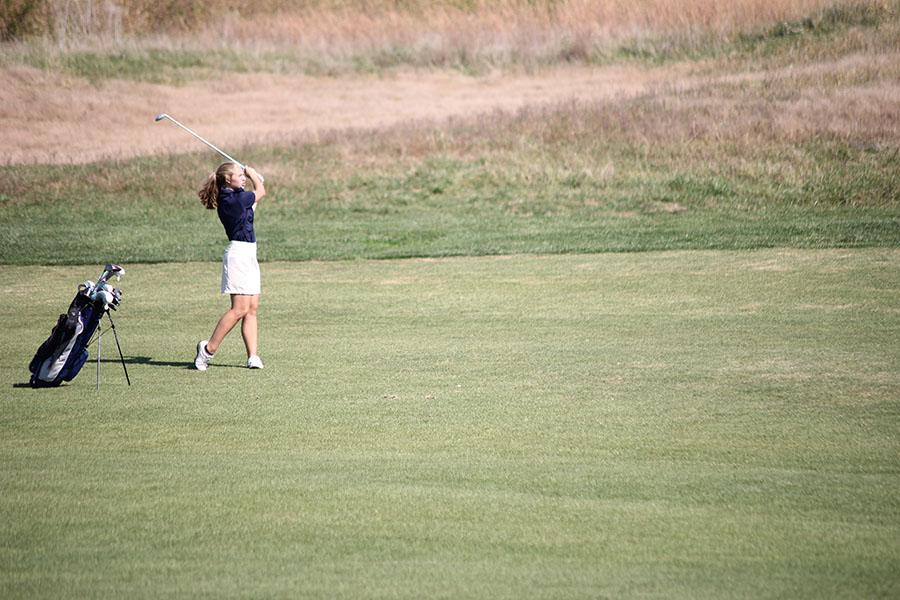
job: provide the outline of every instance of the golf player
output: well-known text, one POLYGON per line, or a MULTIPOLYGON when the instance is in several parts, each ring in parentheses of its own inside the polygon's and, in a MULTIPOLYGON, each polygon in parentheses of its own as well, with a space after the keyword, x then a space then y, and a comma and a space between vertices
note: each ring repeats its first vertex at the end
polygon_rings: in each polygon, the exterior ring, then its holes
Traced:
POLYGON ((223 258, 221 285, 221 293, 231 295, 231 307, 219 320, 210 339, 198 342, 194 364, 198 370, 205 371, 223 340, 236 324, 241 321, 241 331, 248 358, 247 367, 253 369, 264 368, 258 353, 258 335, 257 312, 261 290, 260 271, 257 259, 257 248, 253 222, 258 203, 266 194, 262 177, 251 166, 244 167, 234 162, 225 162, 212 173, 198 192, 201 202, 207 209, 215 209, 229 239, 223 258), (253 185, 253 191, 245 191, 244 187, 248 176, 253 185))

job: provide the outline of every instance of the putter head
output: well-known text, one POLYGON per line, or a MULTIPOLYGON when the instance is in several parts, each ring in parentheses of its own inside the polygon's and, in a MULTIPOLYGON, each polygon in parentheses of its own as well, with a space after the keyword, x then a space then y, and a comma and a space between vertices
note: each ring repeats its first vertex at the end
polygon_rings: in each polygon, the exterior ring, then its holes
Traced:
POLYGON ((155 117, 155 122, 158 122, 163 119, 168 117, 169 116, 165 113, 161 113, 155 117))

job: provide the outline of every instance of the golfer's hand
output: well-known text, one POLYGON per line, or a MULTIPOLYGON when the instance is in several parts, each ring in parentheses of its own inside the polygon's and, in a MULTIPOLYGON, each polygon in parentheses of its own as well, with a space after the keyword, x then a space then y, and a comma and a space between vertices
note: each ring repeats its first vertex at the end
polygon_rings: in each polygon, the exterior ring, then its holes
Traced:
POLYGON ((249 176, 254 181, 257 177, 261 181, 265 181, 261 174, 252 167, 248 166, 244 166, 244 170, 247 176, 249 176))
POLYGON ((244 170, 246 175, 250 178, 253 183, 257 201, 261 199, 266 193, 263 177, 254 169, 245 165, 244 170))

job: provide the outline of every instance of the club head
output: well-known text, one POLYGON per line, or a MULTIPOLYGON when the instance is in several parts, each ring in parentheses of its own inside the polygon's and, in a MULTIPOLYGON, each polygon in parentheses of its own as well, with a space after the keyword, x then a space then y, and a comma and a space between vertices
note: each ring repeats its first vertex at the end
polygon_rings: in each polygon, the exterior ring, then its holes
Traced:
POLYGON ((155 122, 159 122, 161 120, 165 118, 168 118, 168 115, 165 113, 161 113, 155 117, 155 122))
POLYGON ((78 293, 90 296, 93 292, 96 284, 92 280, 87 280, 78 285, 78 293))
POLYGON ((104 269, 97 282, 106 282, 111 276, 115 276, 118 282, 125 274, 125 270, 120 265, 114 264, 106 264, 104 269))

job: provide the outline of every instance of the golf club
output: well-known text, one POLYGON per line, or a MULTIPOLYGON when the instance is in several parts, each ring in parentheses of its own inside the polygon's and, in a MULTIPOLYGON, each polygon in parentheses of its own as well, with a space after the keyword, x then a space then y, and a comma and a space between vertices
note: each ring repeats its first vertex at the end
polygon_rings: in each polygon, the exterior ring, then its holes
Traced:
MULTIPOLYGON (((245 169, 245 165, 233 158, 223 151, 205 139, 195 132, 178 121, 176 119, 165 113, 161 113, 155 117, 155 122, 158 122, 164 119, 168 119, 176 125, 189 133, 229 161, 233 162, 238 165, 241 169, 245 169)), ((260 173, 260 178, 263 182, 265 180, 260 173)))

